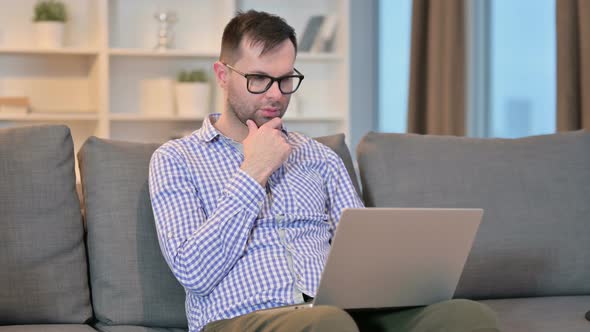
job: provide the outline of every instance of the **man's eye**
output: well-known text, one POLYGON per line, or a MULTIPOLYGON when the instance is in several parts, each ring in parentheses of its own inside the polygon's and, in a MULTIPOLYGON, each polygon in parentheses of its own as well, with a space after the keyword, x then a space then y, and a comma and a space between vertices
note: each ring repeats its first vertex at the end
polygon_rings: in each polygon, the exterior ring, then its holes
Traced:
POLYGON ((252 82, 257 84, 262 83, 268 82, 268 78, 263 76, 252 76, 251 79, 252 82))

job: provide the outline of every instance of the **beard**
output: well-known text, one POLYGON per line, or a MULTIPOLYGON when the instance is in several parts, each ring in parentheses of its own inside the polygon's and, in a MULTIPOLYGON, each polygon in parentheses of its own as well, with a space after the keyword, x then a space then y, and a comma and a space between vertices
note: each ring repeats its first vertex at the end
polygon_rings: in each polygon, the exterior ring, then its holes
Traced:
POLYGON ((273 118, 263 116, 259 110, 265 108, 273 108, 277 109, 279 114, 278 117, 282 118, 286 111, 289 101, 288 99, 284 104, 279 101, 275 101, 257 104, 248 104, 237 100, 231 94, 228 96, 229 112, 245 126, 248 119, 253 120, 258 127, 271 120, 273 118))

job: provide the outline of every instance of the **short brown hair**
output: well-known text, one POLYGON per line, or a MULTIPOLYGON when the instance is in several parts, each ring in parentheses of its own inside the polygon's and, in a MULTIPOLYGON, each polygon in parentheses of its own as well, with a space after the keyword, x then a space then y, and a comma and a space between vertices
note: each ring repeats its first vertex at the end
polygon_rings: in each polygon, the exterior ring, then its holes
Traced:
POLYGON ((251 41, 251 45, 261 44, 263 47, 261 55, 273 49, 288 38, 292 43, 297 53, 297 43, 295 31, 283 18, 261 11, 250 10, 246 12, 239 12, 226 26, 223 33, 220 57, 220 61, 227 63, 232 64, 239 58, 239 47, 243 37, 247 36, 251 41))

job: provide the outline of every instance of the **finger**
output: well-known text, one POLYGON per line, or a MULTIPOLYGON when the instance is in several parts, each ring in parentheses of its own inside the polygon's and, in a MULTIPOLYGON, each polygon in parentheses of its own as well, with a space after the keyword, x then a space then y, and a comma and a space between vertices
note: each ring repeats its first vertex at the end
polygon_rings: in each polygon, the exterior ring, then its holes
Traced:
POLYGON ((258 128, 256 124, 253 120, 248 119, 246 123, 247 126, 249 131, 249 134, 255 133, 258 129, 258 128))
POLYGON ((275 117, 261 126, 262 127, 268 127, 274 129, 280 129, 282 126, 282 122, 281 118, 275 117))

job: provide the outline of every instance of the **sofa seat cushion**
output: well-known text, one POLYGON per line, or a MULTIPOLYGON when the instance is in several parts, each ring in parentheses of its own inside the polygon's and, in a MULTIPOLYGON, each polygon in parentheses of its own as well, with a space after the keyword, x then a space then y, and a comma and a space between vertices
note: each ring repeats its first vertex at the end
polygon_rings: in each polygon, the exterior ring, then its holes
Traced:
POLYGON ((457 298, 488 299, 590 294, 590 265, 588 261, 590 249, 590 132, 569 132, 516 139, 482 139, 458 137, 371 133, 364 137, 357 149, 359 167, 366 206, 383 207, 482 208, 485 213, 456 291, 457 298))
POLYGON ((590 310, 590 296, 570 296, 566 297, 549 297, 485 300, 480 302, 485 304, 492 308, 497 314, 500 322, 501 331, 506 332, 519 332, 524 331, 547 332, 563 331, 574 332, 585 332, 590 331, 590 321, 585 319, 585 313, 590 310))
POLYGON ((0 129, 0 325, 31 324, 82 324, 92 317, 82 217, 76 187, 74 148, 70 130, 65 126, 36 126, 0 129))
POLYGON ((77 324, 57 324, 53 325, 18 325, 4 326, 0 326, 0 332, 96 332, 96 330, 91 327, 87 325, 77 324))
POLYGON ((94 327, 99 331, 104 332, 187 332, 189 329, 175 328, 151 327, 138 326, 128 325, 117 325, 119 326, 112 325, 98 324, 94 327))

